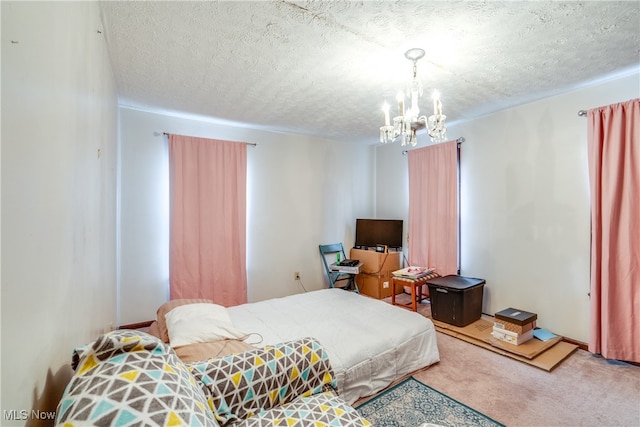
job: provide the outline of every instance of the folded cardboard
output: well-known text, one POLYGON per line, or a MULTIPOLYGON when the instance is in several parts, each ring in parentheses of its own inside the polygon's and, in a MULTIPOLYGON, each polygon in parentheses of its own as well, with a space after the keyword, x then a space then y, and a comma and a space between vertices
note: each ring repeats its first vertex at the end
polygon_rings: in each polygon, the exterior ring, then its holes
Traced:
POLYGON ((483 315, 481 319, 464 327, 459 327, 439 321, 432 317, 434 325, 442 329, 448 329, 453 331, 457 334, 465 335, 477 340, 483 341, 490 345, 523 357, 528 359, 532 359, 556 344, 563 339, 558 336, 553 339, 544 342, 536 339, 530 340, 520 345, 514 345, 498 339, 492 336, 492 332, 493 324, 495 319, 489 316, 483 315))
POLYGON ((489 316, 483 315, 481 319, 465 327, 458 327, 432 319, 437 331, 481 347, 491 351, 549 372, 578 349, 577 345, 565 342, 559 337, 543 342, 536 339, 531 340, 519 346, 513 345, 496 339, 491 335, 493 319, 489 316))

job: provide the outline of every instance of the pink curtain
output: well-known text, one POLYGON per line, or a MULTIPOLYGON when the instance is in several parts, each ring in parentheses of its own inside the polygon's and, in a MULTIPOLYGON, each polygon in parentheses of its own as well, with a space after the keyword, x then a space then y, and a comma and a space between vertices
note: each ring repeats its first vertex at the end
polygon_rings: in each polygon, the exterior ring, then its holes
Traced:
POLYGON ((170 254, 170 298, 206 298, 226 307, 247 302, 246 253, 246 144, 177 135, 169 135, 169 148, 171 197, 170 254))
POLYGON ((588 111, 588 152, 591 199, 592 242, 591 247, 591 323, 589 351, 601 354, 606 358, 640 362, 640 134, 640 98, 630 101, 588 111))
POLYGON ((409 264, 418 266, 434 267, 441 276, 457 273, 458 211, 457 156, 457 141, 445 142, 414 150, 408 151, 409 189, 409 264))

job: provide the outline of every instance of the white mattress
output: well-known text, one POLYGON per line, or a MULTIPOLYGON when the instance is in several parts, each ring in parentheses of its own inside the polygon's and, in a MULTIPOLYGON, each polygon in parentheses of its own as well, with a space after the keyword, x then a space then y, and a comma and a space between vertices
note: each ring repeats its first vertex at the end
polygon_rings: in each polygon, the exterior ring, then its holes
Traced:
POLYGON ((256 344, 257 338, 253 336, 247 341, 257 346, 270 345, 307 336, 316 338, 325 348, 330 358, 337 381, 340 395, 351 404, 361 397, 368 396, 381 390, 397 379, 416 370, 440 361, 436 340, 436 333, 432 322, 420 314, 371 298, 339 289, 326 289, 227 308, 235 327, 244 332, 260 334, 262 341, 256 344))

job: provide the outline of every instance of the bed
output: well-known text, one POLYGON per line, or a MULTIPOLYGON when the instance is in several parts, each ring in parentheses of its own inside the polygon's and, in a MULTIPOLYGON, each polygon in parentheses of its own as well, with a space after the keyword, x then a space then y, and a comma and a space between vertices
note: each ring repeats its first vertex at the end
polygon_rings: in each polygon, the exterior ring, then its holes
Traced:
MULTIPOLYGON (((338 289, 325 289, 231 307, 226 310, 234 328, 248 335, 246 342, 258 347, 276 344, 304 337, 314 337, 326 348, 337 380, 339 392, 343 399, 352 404, 361 397, 369 396, 385 388, 395 380, 439 361, 439 354, 436 341, 436 333, 432 322, 420 314, 368 297, 338 289)), ((159 322, 162 314, 159 308, 159 322)))

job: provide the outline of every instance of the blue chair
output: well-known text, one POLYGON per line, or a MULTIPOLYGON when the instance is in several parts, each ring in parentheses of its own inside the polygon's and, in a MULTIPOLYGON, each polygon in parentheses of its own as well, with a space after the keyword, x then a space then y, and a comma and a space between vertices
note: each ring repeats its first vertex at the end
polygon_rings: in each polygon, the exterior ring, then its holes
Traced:
POLYGON ((330 289, 335 287, 347 290, 351 289, 356 293, 360 293, 355 279, 355 274, 336 271, 330 269, 329 267, 337 258, 337 254, 340 254, 340 261, 347 259, 342 243, 335 243, 337 244, 319 245, 319 250, 330 284, 330 289))

